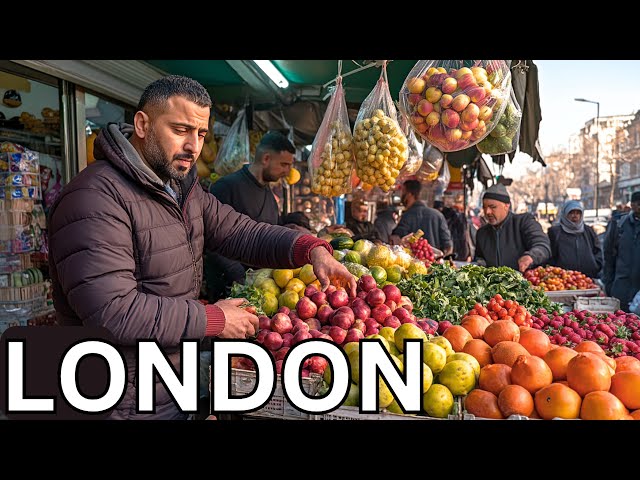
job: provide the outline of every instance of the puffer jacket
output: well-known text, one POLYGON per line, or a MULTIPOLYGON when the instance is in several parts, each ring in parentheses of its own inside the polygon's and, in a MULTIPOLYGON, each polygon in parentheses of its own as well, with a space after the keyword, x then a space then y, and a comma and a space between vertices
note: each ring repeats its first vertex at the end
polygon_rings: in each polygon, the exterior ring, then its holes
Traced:
POLYGON ((105 326, 114 336, 127 364, 128 384, 124 398, 111 414, 111 418, 131 418, 178 419, 187 417, 177 407, 161 382, 156 383, 156 414, 136 414, 136 340, 155 338, 180 373, 180 341, 198 339, 219 334, 224 327, 224 315, 218 307, 211 305, 204 306, 198 300, 203 274, 203 252, 205 248, 256 266, 294 268, 309 262, 308 253, 321 241, 286 228, 256 222, 221 203, 199 185, 195 167, 177 187, 182 193, 179 202, 170 194, 160 180, 143 162, 122 132, 130 131, 130 127, 112 124, 102 130, 95 143, 94 154, 96 161, 81 172, 64 188, 49 213, 50 274, 52 279, 54 303, 59 324, 105 326))

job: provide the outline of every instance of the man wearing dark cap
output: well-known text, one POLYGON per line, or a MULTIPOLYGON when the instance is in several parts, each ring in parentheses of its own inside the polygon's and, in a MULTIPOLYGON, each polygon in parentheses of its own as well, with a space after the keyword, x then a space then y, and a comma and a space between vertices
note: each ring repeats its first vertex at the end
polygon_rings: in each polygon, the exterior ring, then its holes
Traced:
POLYGON ((478 264, 488 266, 507 266, 522 272, 534 266, 545 263, 551 256, 550 243, 541 226, 530 213, 516 214, 510 211, 511 202, 506 187, 502 184, 494 184, 483 193, 483 211, 487 223, 478 230, 476 237, 476 245, 475 260, 478 264))
POLYGON ((606 293, 620 300, 622 310, 629 312, 629 304, 635 295, 640 289, 640 191, 632 193, 631 202, 631 211, 618 221, 611 222, 604 241, 604 255, 605 263, 603 273, 603 281, 606 293))

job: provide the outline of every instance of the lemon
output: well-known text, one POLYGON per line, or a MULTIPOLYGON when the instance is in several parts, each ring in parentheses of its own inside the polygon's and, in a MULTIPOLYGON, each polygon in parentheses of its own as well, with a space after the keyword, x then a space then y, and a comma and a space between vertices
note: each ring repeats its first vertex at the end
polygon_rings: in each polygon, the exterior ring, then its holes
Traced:
POLYGON ((359 342, 349 342, 343 346, 343 349, 347 356, 353 351, 358 351, 359 349, 359 342))
POLYGON ((430 369, 434 374, 438 374, 443 369, 447 362, 446 350, 441 346, 432 342, 425 342, 423 345, 423 361, 430 369))
POLYGON ((309 285, 317 279, 313 269, 313 265, 307 264, 302 267, 298 277, 305 285, 309 285))
POLYGON ((274 295, 278 295, 281 293, 280 289, 272 278, 264 278, 258 281, 253 285, 264 293, 270 293, 274 295))
POLYGON ((288 282, 285 287, 285 290, 291 290, 298 294, 300 294, 305 290, 306 286, 304 282, 298 278, 293 278, 288 281, 288 282))
POLYGON ((278 298, 279 307, 285 306, 293 310, 295 309, 297 304, 299 300, 299 294, 292 290, 285 290, 278 298))
POLYGON ((383 408, 387 407, 394 401, 394 397, 386 383, 380 376, 378 379, 379 387, 378 396, 379 408, 383 408))
POLYGON ((378 339, 383 345, 386 350, 391 353, 390 348, 390 346, 388 340, 384 337, 378 334, 373 334, 366 337, 364 338, 369 339, 378 339))
POLYGON ((402 276, 403 268, 398 265, 393 265, 385 269, 387 278, 386 280, 394 284, 402 280, 402 276))
POLYGON ((395 329, 391 327, 384 327, 380 329, 378 333, 387 340, 390 344, 394 344, 395 345, 394 337, 395 331, 395 329))
POLYGON ((422 403, 423 410, 431 417, 440 418, 447 418, 453 409, 454 399, 452 394, 446 386, 439 384, 432 384, 431 386, 423 396, 422 403))
POLYGON ((301 180, 301 175, 299 171, 296 168, 292 167, 289 172, 287 176, 285 178, 288 184, 292 185, 296 183, 301 180))
POLYGON ((444 369, 438 374, 439 383, 447 387, 453 395, 465 395, 471 391, 476 386, 476 380, 474 368, 472 367, 470 363, 464 360, 453 360, 445 365, 444 369))
POLYGON ((386 407, 386 410, 391 413, 400 414, 404 414, 404 413, 400 407, 396 399, 394 399, 392 403, 386 407))
POLYGON ((332 384, 331 383, 332 377, 332 372, 331 367, 332 366, 328 365, 323 374, 323 381, 328 385, 332 384))
POLYGON ((318 290, 319 291, 323 290, 321 284, 319 280, 314 280, 316 281, 311 282, 310 286, 311 285, 315 286, 318 290))
POLYGON ((360 354, 359 349, 355 349, 348 354, 348 358, 351 369, 351 379, 355 384, 359 383, 359 356, 360 354))
POLYGON ((476 381, 479 377, 481 368, 479 363, 477 359, 471 355, 467 353, 461 352, 457 352, 447 357, 446 362, 448 363, 455 360, 459 360, 466 361, 473 367, 476 379, 476 381))
POLYGON ((351 383, 350 385, 350 389, 346 400, 344 401, 343 405, 346 406, 358 406, 359 404, 359 388, 357 384, 351 383))
POLYGON ((405 323, 396 329, 394 335, 394 342, 399 351, 403 353, 404 343, 404 339, 420 339, 426 342, 427 338, 425 332, 419 327, 411 323, 405 323))
POLYGON ((277 311, 279 307, 279 303, 277 298, 274 294, 269 292, 264 292, 264 299, 263 303, 262 308, 266 315, 270 317, 274 315, 277 311))
POLYGON ((294 278, 298 277, 302 269, 302 267, 298 267, 300 268, 292 269, 294 278))
POLYGON ((293 270, 289 269, 276 269, 272 271, 272 276, 277 286, 281 288, 285 288, 289 281, 294 278, 294 274, 293 270))
POLYGON ((450 355, 454 353, 452 346, 448 339, 442 336, 434 336, 430 341, 430 342, 440 346, 441 347, 445 349, 446 354, 447 358, 450 355))
POLYGON ((422 393, 426 393, 429 389, 433 383, 434 378, 433 373, 429 367, 425 364, 423 362, 423 382, 422 393))
POLYGON ((398 357, 402 354, 400 352, 397 348, 393 340, 389 343, 389 351, 391 355, 398 357))

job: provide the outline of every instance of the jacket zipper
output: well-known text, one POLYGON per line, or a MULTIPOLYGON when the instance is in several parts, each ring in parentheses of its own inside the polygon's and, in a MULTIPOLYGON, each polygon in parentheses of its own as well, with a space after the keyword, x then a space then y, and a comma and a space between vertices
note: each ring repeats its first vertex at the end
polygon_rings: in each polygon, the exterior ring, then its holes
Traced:
POLYGON ((191 195, 198 181, 196 180, 193 184, 188 193, 185 199, 181 213, 183 218, 183 224, 187 238, 187 241, 192 258, 192 266, 194 274, 195 286, 195 291, 199 297, 200 280, 201 280, 197 274, 197 271, 194 253, 190 239, 187 223, 186 208, 191 195))
POLYGON ((503 265, 501 264, 500 245, 500 229, 496 229, 496 247, 497 261, 497 265, 499 266, 503 265))

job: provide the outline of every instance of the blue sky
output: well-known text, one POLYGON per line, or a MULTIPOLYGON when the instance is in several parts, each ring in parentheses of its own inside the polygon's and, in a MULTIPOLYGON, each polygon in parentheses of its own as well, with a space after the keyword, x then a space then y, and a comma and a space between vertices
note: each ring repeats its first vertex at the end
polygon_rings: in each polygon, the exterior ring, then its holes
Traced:
MULTIPOLYGON (((591 103, 575 102, 574 97, 600 102, 600 116, 625 115, 634 113, 640 109, 640 60, 533 60, 538 69, 540 100, 542 119, 540 126, 539 139, 543 155, 553 151, 556 146, 567 146, 570 135, 578 133, 584 124, 595 117, 597 106, 591 103)), ((532 165, 530 157, 524 154, 517 154, 512 165, 507 163, 503 174, 517 177, 525 173, 526 168, 532 165)))
POLYGON ((548 153, 555 145, 567 145, 570 134, 577 133, 586 122, 595 117, 597 108, 595 104, 574 101, 574 97, 600 102, 600 116, 624 115, 633 113, 640 109, 640 60, 534 60, 539 72, 539 87, 541 100, 542 120, 540 127, 539 139, 544 153, 548 153))

